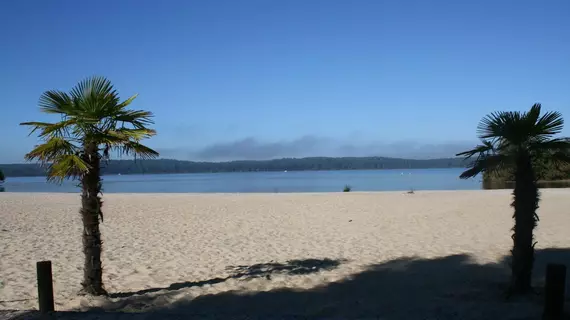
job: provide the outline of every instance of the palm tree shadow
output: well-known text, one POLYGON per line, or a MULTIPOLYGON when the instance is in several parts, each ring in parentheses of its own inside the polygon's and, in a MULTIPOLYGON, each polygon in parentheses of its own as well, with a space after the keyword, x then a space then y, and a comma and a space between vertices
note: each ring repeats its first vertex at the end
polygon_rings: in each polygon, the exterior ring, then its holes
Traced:
MULTIPOLYGON (((241 292, 229 291, 195 297, 179 295, 175 298, 166 292, 155 295, 132 296, 122 304, 122 310, 143 311, 148 319, 172 316, 229 318, 376 318, 389 320, 408 319, 539 319, 542 308, 542 299, 541 295, 507 300, 505 295, 510 273, 505 258, 498 263, 479 264, 469 255, 462 254, 429 259, 411 257, 401 258, 369 266, 366 270, 336 282, 327 283, 307 290, 284 288, 258 292, 241 292), (157 303, 157 298, 169 303, 157 303)), ((237 277, 262 277, 278 270, 292 274, 314 270, 300 262, 289 267, 271 262, 247 267, 243 266, 231 267, 237 277)), ((535 283, 539 283, 544 277, 544 266, 551 261, 570 265, 570 249, 547 249, 536 251, 535 283)), ((113 308, 103 306, 103 310, 118 310, 113 308)))
POLYGON ((173 291, 198 286, 211 285, 223 282, 230 279, 242 279, 242 280, 260 277, 271 278, 272 274, 300 275, 319 272, 321 271, 334 269, 346 260, 334 260, 333 259, 302 259, 290 260, 284 263, 280 263, 272 261, 268 263, 262 263, 249 266, 243 265, 226 267, 226 270, 230 272, 230 275, 226 277, 219 277, 202 281, 190 282, 184 282, 174 283, 167 287, 152 288, 130 292, 123 292, 113 293, 108 296, 111 298, 127 298, 136 295, 141 295, 163 291, 173 291))
MULTIPOLYGON (((535 255, 535 260, 533 270, 533 284, 535 289, 538 293, 542 293, 545 282, 546 268, 547 264, 553 263, 558 264, 563 264, 570 268, 570 248, 548 248, 546 249, 536 250, 535 255)), ((566 284, 566 292, 569 299, 570 297, 570 275, 570 271, 568 274, 566 284)), ((501 260, 501 264, 508 265, 510 266, 511 260, 511 255, 505 257, 501 260)))
POLYGON ((289 260, 284 264, 271 261, 268 263, 257 264, 249 266, 231 266, 226 269, 234 273, 233 274, 232 278, 246 278, 267 277, 274 273, 278 273, 290 275, 301 275, 319 272, 321 271, 334 269, 346 261, 341 259, 335 260, 324 258, 326 259, 303 259, 289 260))

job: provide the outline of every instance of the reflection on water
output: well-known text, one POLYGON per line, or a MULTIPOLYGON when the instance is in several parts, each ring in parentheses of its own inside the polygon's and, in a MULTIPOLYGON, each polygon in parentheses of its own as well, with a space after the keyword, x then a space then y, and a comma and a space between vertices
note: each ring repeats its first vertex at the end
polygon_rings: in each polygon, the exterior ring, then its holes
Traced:
MULTIPOLYGON (((515 184, 514 181, 494 181, 484 180, 482 186, 483 184, 483 189, 489 190, 492 189, 514 189, 515 184)), ((539 188, 570 188, 570 180, 559 180, 557 181, 540 181, 537 183, 539 188)))

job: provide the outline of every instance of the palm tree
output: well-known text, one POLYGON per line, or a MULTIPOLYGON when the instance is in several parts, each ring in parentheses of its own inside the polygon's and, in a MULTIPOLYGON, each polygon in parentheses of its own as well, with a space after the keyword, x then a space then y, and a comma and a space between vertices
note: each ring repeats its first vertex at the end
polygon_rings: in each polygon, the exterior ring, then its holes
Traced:
POLYGON ((553 137, 562 131, 564 122, 561 114, 557 112, 547 112, 541 115, 541 104, 534 104, 528 112, 496 112, 488 115, 480 121, 477 130, 482 143, 471 150, 457 154, 457 156, 465 156, 467 160, 476 155, 469 168, 459 176, 464 179, 474 177, 480 173, 495 175, 508 172, 513 174, 515 183, 512 206, 514 210, 514 217, 512 260, 511 268, 512 272, 510 293, 524 293, 532 291, 531 282, 534 259, 534 245, 533 230, 536 226, 539 219, 536 212, 539 201, 536 172, 536 165, 538 161, 557 165, 570 163, 570 140, 566 138, 557 138, 553 137))
POLYGON ((46 113, 60 115, 61 121, 53 123, 37 122, 26 122, 21 124, 32 128, 30 134, 38 131, 43 143, 37 146, 25 156, 26 160, 37 160, 47 167, 47 180, 54 182, 62 182, 65 178, 79 179, 81 188, 81 207, 80 212, 83 224, 84 275, 82 283, 82 291, 87 294, 98 295, 106 295, 103 284, 101 259, 102 245, 99 223, 103 221, 101 193, 102 189, 101 172, 101 162, 109 159, 110 151, 117 151, 119 155, 129 154, 145 158, 153 158, 158 156, 157 152, 141 144, 140 141, 155 135, 155 131, 146 127, 152 123, 152 113, 147 111, 126 109, 128 105, 135 99, 136 95, 122 102, 110 81, 102 77, 92 77, 79 82, 69 93, 53 90, 44 92, 39 101, 40 110, 46 113))

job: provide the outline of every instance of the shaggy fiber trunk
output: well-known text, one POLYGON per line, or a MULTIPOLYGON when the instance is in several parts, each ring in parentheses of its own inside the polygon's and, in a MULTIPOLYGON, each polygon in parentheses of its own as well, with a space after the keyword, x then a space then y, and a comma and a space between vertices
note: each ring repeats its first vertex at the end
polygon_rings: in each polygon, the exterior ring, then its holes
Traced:
POLYGON ((83 159, 90 167, 89 171, 81 179, 82 197, 82 206, 80 210, 83 224, 83 233, 82 237, 83 243, 83 251, 85 256, 84 267, 84 275, 82 285, 84 293, 94 295, 106 295, 107 293, 103 286, 102 275, 102 264, 101 259, 102 247, 101 234, 99 228, 99 218, 103 218, 101 210, 102 202, 99 196, 101 190, 100 171, 100 157, 97 144, 93 143, 86 143, 84 147, 83 159))
POLYGON ((516 184, 513 192, 514 200, 512 204, 514 208, 514 213, 513 217, 515 221, 513 232, 512 267, 511 292, 515 294, 523 294, 532 291, 531 283, 534 260, 534 244, 533 231, 537 224, 538 218, 536 211, 538 207, 539 197, 538 189, 530 155, 522 151, 517 160, 516 166, 515 179, 516 184))

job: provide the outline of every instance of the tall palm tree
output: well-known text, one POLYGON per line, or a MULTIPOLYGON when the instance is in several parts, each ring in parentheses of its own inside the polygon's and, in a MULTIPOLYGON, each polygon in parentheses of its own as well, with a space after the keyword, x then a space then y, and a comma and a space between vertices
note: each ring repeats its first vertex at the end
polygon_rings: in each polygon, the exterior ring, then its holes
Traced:
POLYGON ((141 144, 140 141, 155 135, 155 131, 146 127, 152 123, 152 113, 147 111, 126 109, 128 105, 135 99, 136 95, 122 102, 110 81, 102 77, 92 77, 79 82, 69 93, 53 90, 44 92, 39 101, 39 108, 45 113, 59 115, 62 120, 54 123, 36 122, 26 122, 21 124, 32 128, 30 134, 38 131, 43 143, 37 146, 25 156, 26 160, 37 160, 47 167, 47 180, 54 182, 60 182, 67 178, 79 179, 81 188, 81 207, 80 212, 83 224, 84 275, 82 285, 84 293, 95 295, 106 295, 102 279, 102 265, 101 260, 102 244, 99 223, 103 221, 101 193, 102 189, 101 172, 101 162, 108 160, 111 151, 116 151, 120 154, 129 154, 145 158, 153 158, 158 156, 157 152, 141 144))
POLYGON ((570 142, 568 138, 555 138, 563 129, 564 122, 561 114, 557 112, 547 112, 541 115, 541 104, 534 104, 528 112, 497 112, 489 114, 480 121, 477 132, 482 143, 471 150, 457 154, 457 156, 464 156, 468 159, 477 156, 466 171, 461 174, 460 178, 470 178, 482 173, 491 174, 512 173, 515 181, 512 206, 514 210, 514 217, 512 260, 512 272, 510 293, 525 293, 532 290, 531 282, 534 259, 534 245, 533 230, 536 226, 539 219, 537 213, 539 198, 535 169, 537 161, 556 165, 570 163, 570 142))

